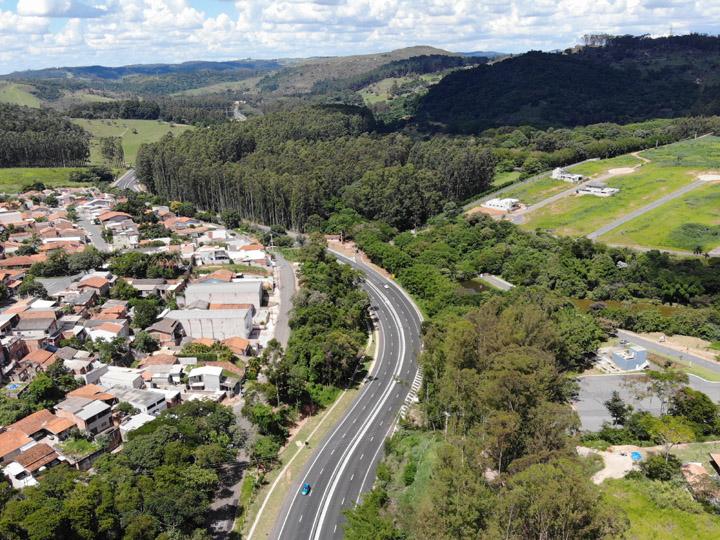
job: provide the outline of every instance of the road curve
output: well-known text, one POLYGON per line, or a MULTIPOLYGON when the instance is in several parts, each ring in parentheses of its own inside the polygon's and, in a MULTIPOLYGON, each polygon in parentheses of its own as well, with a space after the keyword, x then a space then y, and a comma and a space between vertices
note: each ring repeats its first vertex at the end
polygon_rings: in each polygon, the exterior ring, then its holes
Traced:
POLYGON ((271 537, 280 540, 323 540, 343 537, 343 510, 353 507, 360 499, 361 494, 370 490, 374 482, 377 465, 381 459, 384 442, 393 429, 399 412, 407 397, 417 373, 417 358, 421 345, 420 333, 421 317, 415 306, 397 285, 367 266, 336 253, 332 253, 341 261, 363 272, 365 276, 364 288, 369 294, 378 330, 378 355, 374 366, 360 393, 342 419, 315 448, 304 470, 286 496, 271 537), (307 481, 313 487, 309 496, 299 495, 300 486, 307 481))

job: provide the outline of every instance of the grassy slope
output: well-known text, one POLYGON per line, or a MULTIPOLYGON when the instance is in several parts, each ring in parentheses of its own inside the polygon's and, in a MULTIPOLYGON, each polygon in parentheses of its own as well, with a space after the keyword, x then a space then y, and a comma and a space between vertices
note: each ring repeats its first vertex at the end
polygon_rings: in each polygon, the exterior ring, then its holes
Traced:
POLYGON ((587 176, 592 176, 606 172, 614 168, 634 167, 642 162, 632 155, 622 155, 614 158, 592 161, 587 162, 570 168, 573 173, 580 174, 587 176))
POLYGON ((502 172, 496 173, 493 179, 492 184, 494 186, 500 186, 514 182, 518 181, 521 173, 516 171, 510 171, 508 172, 502 172))
POLYGON ((408 76, 387 78, 369 85, 361 90, 359 92, 366 105, 373 105, 373 104, 387 101, 396 97, 395 93, 392 91, 395 84, 399 87, 409 82, 416 81, 418 86, 428 86, 436 83, 441 80, 444 75, 443 73, 431 73, 413 77, 408 76))
POLYGON ((689 193, 683 197, 670 202, 633 220, 621 227, 601 237, 603 242, 628 245, 639 245, 656 248, 676 249, 692 251, 698 245, 706 252, 720 245, 720 236, 711 233, 698 238, 689 237, 679 228, 684 224, 701 224, 711 228, 720 226, 720 184, 708 184, 689 193), (662 227, 657 226, 662 222, 662 227))
MULTIPOLYGON (((116 136, 122 136, 126 162, 133 164, 139 147, 143 143, 155 142, 167 133, 171 132, 177 135, 190 128, 190 126, 170 124, 153 120, 96 120, 74 119, 73 121, 91 133, 95 139, 103 137, 116 136), (134 129, 138 133, 133 133, 134 129)), ((93 140, 90 159, 92 163, 102 163, 97 142, 93 140)))
POLYGON ((659 198, 676 190, 691 182, 694 178, 693 169, 678 167, 668 168, 653 164, 649 164, 632 174, 613 178, 605 183, 609 186, 619 188, 621 192, 609 198, 601 198, 590 196, 572 196, 564 198, 545 207, 532 214, 524 225, 528 229, 542 228, 551 230, 558 234, 578 236, 587 234, 597 229, 602 225, 644 206, 659 198))
POLYGON ((547 176, 528 183, 520 185, 502 194, 502 198, 515 198, 520 200, 524 205, 531 205, 556 194, 571 188, 573 186, 566 182, 555 180, 547 176))
POLYGON ((36 182, 41 182, 50 187, 59 187, 84 185, 67 181, 70 173, 80 169, 76 168, 0 168, 0 192, 11 193, 18 193, 23 186, 36 182))
POLYGON ((649 496, 640 481, 624 479, 620 480, 609 480, 603 483, 603 490, 608 500, 615 506, 625 511, 630 522, 630 528, 625 537, 629 540, 642 540, 646 539, 661 540, 673 540, 683 538, 691 538, 696 540, 715 539, 720 538, 720 517, 706 513, 697 514, 675 508, 664 508, 657 505, 649 496))
POLYGON ((28 91, 32 88, 30 86, 16 83, 6 82, 0 82, 0 102, 26 106, 36 108, 40 107, 41 100, 28 91))

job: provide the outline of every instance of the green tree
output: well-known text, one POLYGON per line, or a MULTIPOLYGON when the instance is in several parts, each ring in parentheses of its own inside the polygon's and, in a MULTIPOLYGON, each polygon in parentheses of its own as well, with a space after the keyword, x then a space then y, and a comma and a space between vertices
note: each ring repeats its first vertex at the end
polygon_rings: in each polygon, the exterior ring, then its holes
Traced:
POLYGON ((633 410, 633 407, 625 402, 620 396, 619 391, 614 390, 611 396, 604 404, 613 419, 613 425, 624 425, 633 410))
POLYGON ((133 340, 133 348, 141 352, 150 353, 159 350, 159 342, 151 335, 145 331, 139 331, 135 336, 133 340))
POLYGON ((668 461, 672 448, 678 444, 685 442, 690 442, 694 440, 694 431, 685 419, 672 416, 666 415, 659 418, 654 418, 648 429, 649 433, 657 442, 663 446, 663 454, 666 461, 668 461))
POLYGON ((140 291, 139 291, 125 280, 120 278, 118 279, 110 290, 110 298, 117 299, 128 301, 140 297, 140 291))
POLYGON ((345 539, 350 540, 401 540, 405 537, 394 527, 391 517, 384 515, 383 510, 389 501, 387 494, 381 489, 376 488, 363 496, 362 502, 353 508, 344 512, 347 520, 345 524, 345 539))
POLYGON ((280 445, 270 437, 266 436, 259 436, 256 440, 251 449, 250 456, 255 466, 262 470, 267 471, 277 462, 280 445))
POLYGON ((157 299, 137 299, 132 302, 133 308, 133 327, 143 329, 151 326, 154 322, 160 310, 157 299))

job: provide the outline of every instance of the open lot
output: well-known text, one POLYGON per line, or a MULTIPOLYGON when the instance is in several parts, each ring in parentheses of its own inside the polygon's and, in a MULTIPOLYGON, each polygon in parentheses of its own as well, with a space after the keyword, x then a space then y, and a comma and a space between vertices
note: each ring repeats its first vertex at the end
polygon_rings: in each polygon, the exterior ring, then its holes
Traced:
MULTIPOLYGON (((602 234, 602 227, 619 220, 618 228, 608 232, 602 237, 603 241, 640 247, 692 250, 699 246, 707 250, 720 245, 720 222, 717 217, 718 187, 713 184, 703 185, 670 201, 663 198, 682 188, 688 186, 703 174, 720 172, 720 137, 708 136, 641 152, 636 156, 626 155, 604 160, 592 161, 573 167, 572 171, 591 176, 598 176, 614 169, 626 169, 637 167, 635 171, 610 178, 605 182, 608 186, 621 189, 619 193, 609 198, 599 198, 590 196, 578 197, 573 196, 554 201, 526 215, 524 225, 527 229, 544 228, 557 234, 580 236, 597 231, 602 234), (622 224, 622 219, 633 212, 643 211, 656 200, 662 203, 657 209, 647 208, 648 212, 622 224), (644 159, 650 161, 640 166, 644 159)), ((530 204, 538 197, 549 197, 554 194, 530 183, 526 188, 530 190, 530 204)), ((525 194, 519 187, 518 195, 525 194)), ((541 179, 547 184, 550 179, 541 179)))
POLYGON ((67 179, 72 172, 82 169, 69 167, 67 168, 0 168, 0 193, 17 193, 25 186, 37 182, 41 182, 49 187, 57 187, 78 186, 83 184, 71 182, 67 179))
POLYGON ((603 482, 604 496, 609 503, 623 510, 629 519, 630 528, 623 537, 632 540, 638 539, 668 540, 683 539, 708 540, 720 537, 720 517, 706 512, 695 513, 669 505, 653 492, 654 485, 648 481, 625 479, 616 479, 603 482))
POLYGON ((553 179, 547 176, 530 182, 518 185, 503 193, 501 197, 518 199, 524 204, 528 206, 573 187, 569 183, 553 179))
POLYGON ((580 174, 588 177, 606 173, 612 169, 634 167, 639 165, 643 162, 633 155, 624 155, 602 160, 597 160, 589 161, 567 169, 573 173, 580 174))
POLYGON ((36 108, 40 107, 41 100, 30 92, 32 87, 22 84, 10 82, 0 82, 0 103, 6 103, 31 107, 36 108))
POLYGON ((720 183, 712 183, 697 189, 676 200, 664 205, 633 220, 600 238, 604 242, 631 246, 636 245, 655 248, 675 249, 692 251, 698 248, 706 252, 720 246, 720 183))
POLYGON ((682 167, 667 168, 653 164, 649 164, 631 174, 610 179, 605 183, 609 186, 620 189, 619 193, 611 197, 605 198, 589 196, 573 196, 564 198, 546 206, 528 215, 524 227, 531 229, 541 228, 551 230, 560 235, 583 236, 620 217, 644 206, 690 183, 694 180, 697 169, 682 167))
POLYGON ((134 164, 138 149, 142 143, 156 142, 161 139, 166 133, 170 132, 177 135, 191 128, 191 126, 174 124, 153 120, 118 120, 107 119, 97 120, 73 119, 73 121, 91 133, 94 139, 91 143, 91 151, 90 162, 99 164, 103 162, 99 152, 98 139, 104 137, 118 136, 122 138, 126 163, 134 164))

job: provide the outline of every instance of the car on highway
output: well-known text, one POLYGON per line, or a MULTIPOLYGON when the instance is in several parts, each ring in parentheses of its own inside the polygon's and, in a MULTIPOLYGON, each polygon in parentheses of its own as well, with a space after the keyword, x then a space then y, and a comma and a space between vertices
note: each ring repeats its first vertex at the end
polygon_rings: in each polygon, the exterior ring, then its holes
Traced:
POLYGON ((311 490, 312 489, 310 484, 308 483, 304 483, 301 488, 300 493, 301 495, 306 496, 310 494, 311 490))
POLYGON ((384 284, 383 286, 385 289, 389 289, 389 285, 388 284, 384 284))

